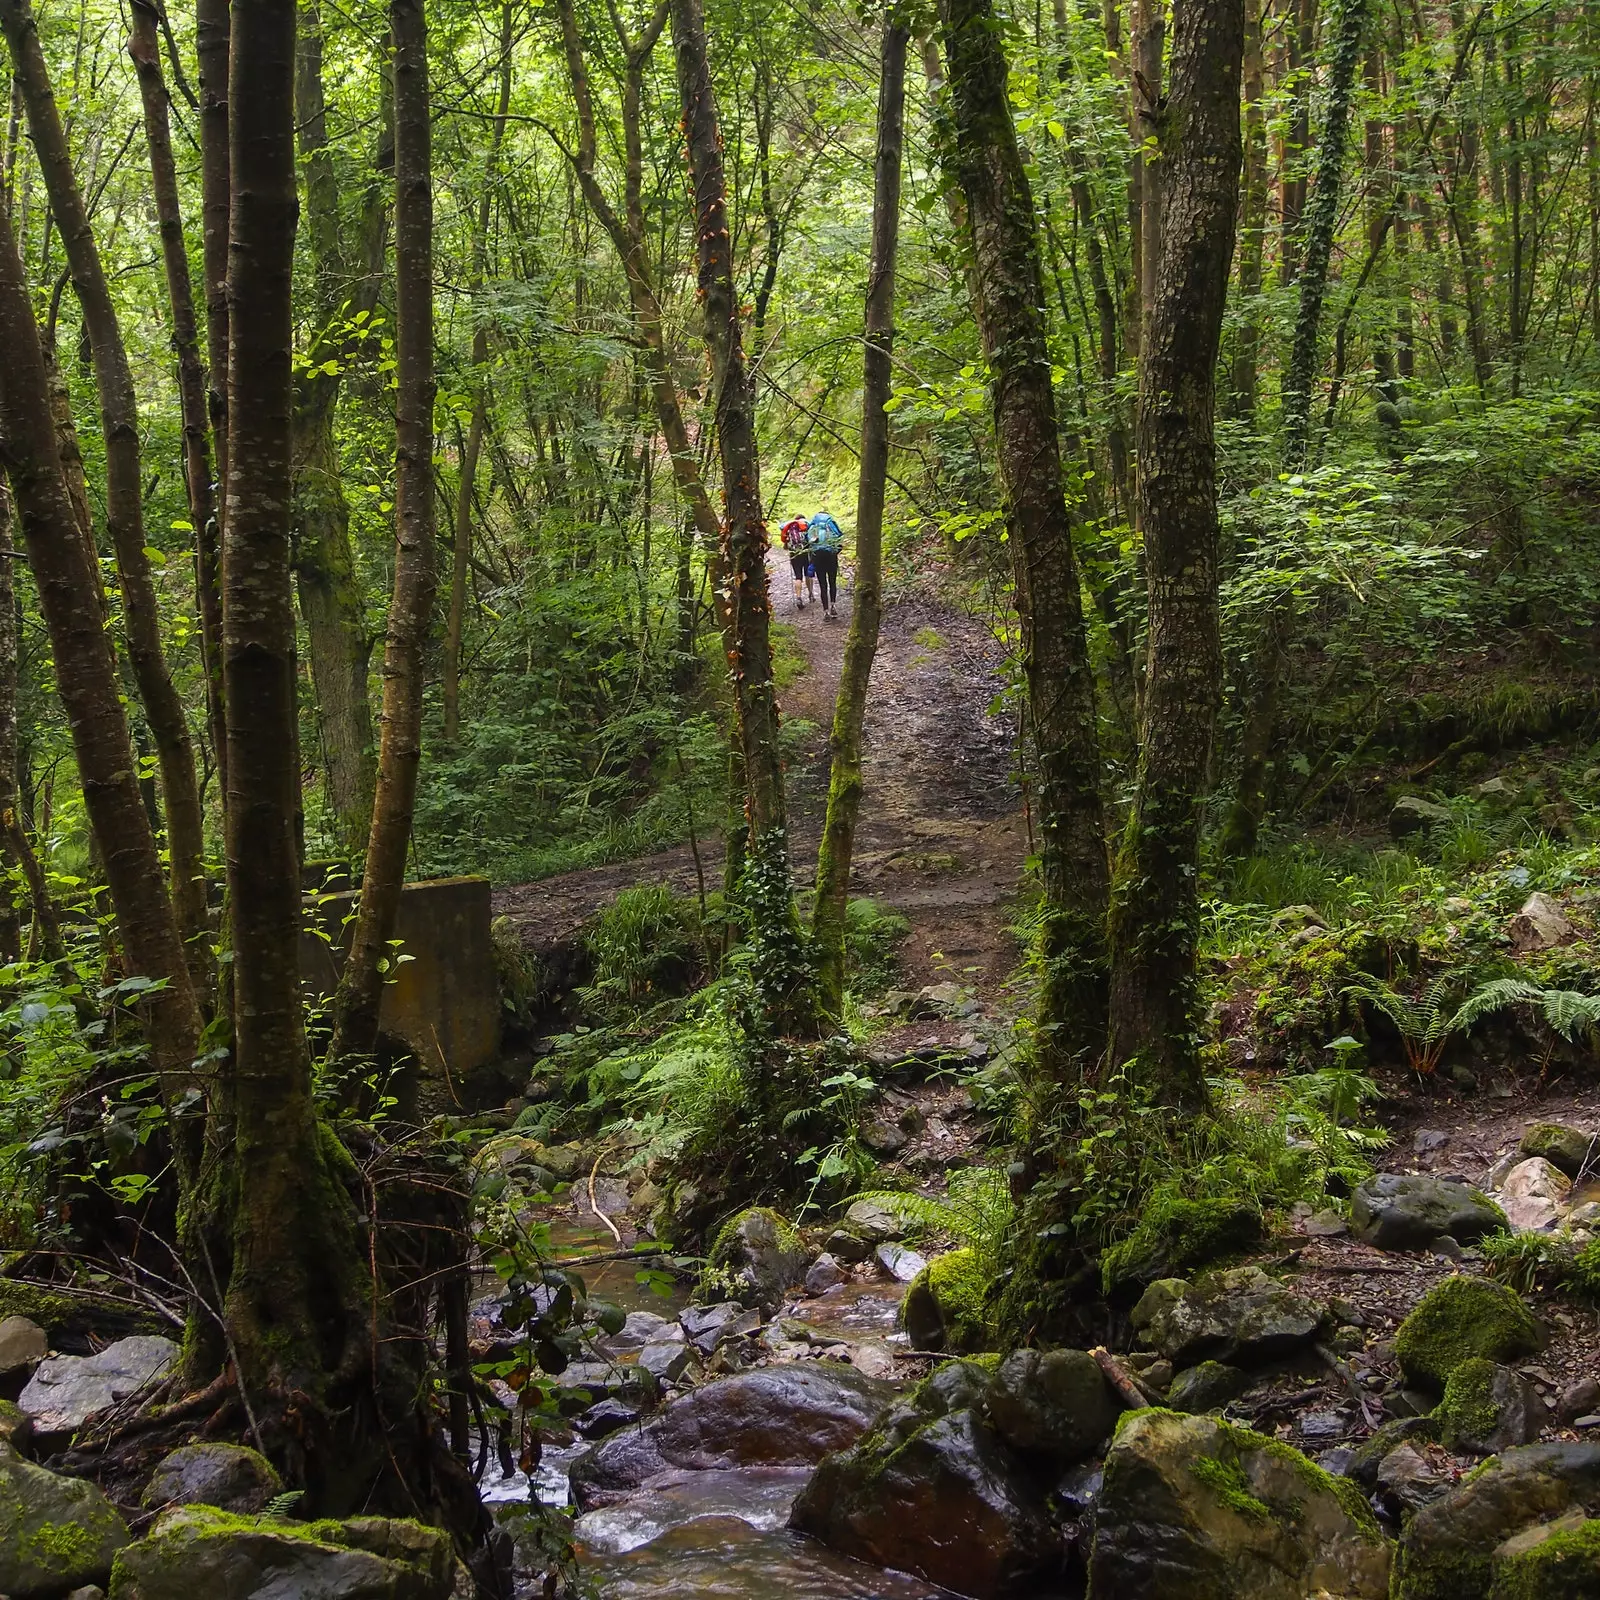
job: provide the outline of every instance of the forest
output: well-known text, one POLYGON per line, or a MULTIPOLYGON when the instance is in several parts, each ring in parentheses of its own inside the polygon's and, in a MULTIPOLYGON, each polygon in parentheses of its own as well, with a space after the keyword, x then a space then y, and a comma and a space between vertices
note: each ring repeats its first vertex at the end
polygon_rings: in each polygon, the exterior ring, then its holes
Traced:
POLYGON ((1003 1600, 1571 1600, 1600 1590, 1600 7, 1583 0, 504 0, 0 0, 0 1600, 1003 1600))

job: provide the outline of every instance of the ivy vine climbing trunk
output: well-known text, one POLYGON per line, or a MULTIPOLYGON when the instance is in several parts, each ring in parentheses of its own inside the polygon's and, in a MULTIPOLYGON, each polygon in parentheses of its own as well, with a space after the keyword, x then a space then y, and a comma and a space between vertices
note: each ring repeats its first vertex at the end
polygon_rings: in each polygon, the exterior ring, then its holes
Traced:
MULTIPOLYGON (((102 857, 125 959, 132 974, 164 982, 144 1003, 147 1036, 169 1106, 195 1085, 200 1021, 181 935, 142 798, 116 663, 104 620, 94 556, 81 535, 62 471, 47 367, 8 213, 0 202, 0 447, 49 639, 89 820, 102 857)), ((175 1141, 183 1180, 189 1181, 184 1140, 175 1141)))
POLYGON ((1333 18, 1334 38, 1330 53, 1325 118, 1318 152, 1315 182, 1304 212, 1304 246, 1298 280, 1299 296, 1291 349, 1282 380, 1283 458, 1287 471, 1298 471, 1305 465, 1310 443, 1312 392, 1317 376, 1321 319, 1338 213, 1348 141, 1351 100, 1360 57, 1368 0, 1342 0, 1333 18))
POLYGON ((1104 1040, 1106 980, 1104 924, 1109 878, 1101 794, 1095 689, 1081 602, 1071 516, 1065 496, 1033 199, 1011 115, 1000 27, 991 0, 942 0, 941 14, 953 111, 954 173, 965 196, 972 243, 974 306, 991 381, 991 397, 1037 762, 1045 972, 1040 1010, 1040 1058, 1045 1071, 1063 1079, 1097 1057, 1104 1040))
POLYGON ((420 763, 427 646, 436 592, 436 510, 432 446, 435 385, 433 335, 433 219, 430 104, 424 0, 392 0, 390 15, 394 48, 396 381, 395 576, 386 634, 383 703, 377 781, 357 918, 336 1002, 332 1047, 334 1060, 371 1053, 377 1045, 379 1011, 387 956, 404 881, 420 763))
POLYGON ((105 451, 105 521, 117 561, 127 655, 159 757, 171 866, 171 894, 193 972, 208 986, 211 959, 204 860, 203 821, 191 738, 184 710, 166 663, 144 520, 141 435, 136 390, 120 323, 70 155, 29 0, 0 0, 0 27, 6 35, 37 158, 81 310, 96 377, 105 451))
POLYGON ((1148 587, 1148 661, 1134 804, 1117 861, 1111 913, 1112 972, 1110 1062, 1136 1061, 1144 1079, 1167 1105, 1192 1106, 1205 1102, 1195 990, 1200 818, 1222 681, 1217 551, 1218 527, 1214 423, 1216 367, 1234 242, 1241 159, 1239 92, 1244 29, 1244 0, 1180 0, 1175 9, 1170 91, 1158 127, 1165 198, 1163 246, 1142 363, 1138 419, 1139 487, 1148 587))
POLYGON ((889 401, 904 126, 905 70, 909 31, 903 16, 892 12, 884 25, 881 45, 871 253, 866 296, 862 434, 856 522, 856 563, 852 607, 830 740, 831 776, 816 876, 816 895, 812 929, 818 968, 818 1001, 825 1015, 838 1017, 843 1001, 847 907, 855 833, 862 792, 862 741, 871 672, 878 641, 882 604, 882 536, 890 444, 889 401))
POLYGON ((169 100, 162 73, 157 15, 151 0, 133 0, 129 49, 139 83, 171 322, 171 337, 177 364, 180 411, 184 443, 184 470, 195 564, 197 608, 206 691, 207 719, 215 760, 224 763, 226 739, 222 705, 220 567, 216 501, 205 366, 203 360, 169 124, 169 100))
POLYGON ((1240 318, 1232 360, 1230 382, 1230 415, 1253 425, 1256 418, 1263 308, 1261 302, 1265 248, 1268 177, 1266 118, 1264 100, 1264 0, 1247 0, 1243 67, 1244 141, 1238 272, 1240 318))

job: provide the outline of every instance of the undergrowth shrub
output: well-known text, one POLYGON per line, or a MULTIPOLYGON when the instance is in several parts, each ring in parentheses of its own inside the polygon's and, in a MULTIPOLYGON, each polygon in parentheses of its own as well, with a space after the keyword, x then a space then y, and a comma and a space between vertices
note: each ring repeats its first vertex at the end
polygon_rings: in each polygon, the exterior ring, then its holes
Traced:
POLYGON ((579 992, 585 1006, 607 1017, 685 991, 700 969, 698 908, 693 900, 677 895, 664 883, 627 888, 595 918, 585 939, 594 967, 592 982, 579 992))

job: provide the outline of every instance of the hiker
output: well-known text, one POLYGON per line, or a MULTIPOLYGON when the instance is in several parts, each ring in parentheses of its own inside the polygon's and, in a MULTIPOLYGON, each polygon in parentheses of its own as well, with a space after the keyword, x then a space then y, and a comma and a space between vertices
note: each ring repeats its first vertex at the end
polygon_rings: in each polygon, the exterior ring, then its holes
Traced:
POLYGON ((843 533, 836 521, 824 510, 810 518, 808 532, 809 545, 821 595, 824 621, 837 616, 837 590, 839 555, 843 540, 843 533))
POLYGON ((803 610, 808 596, 814 599, 814 580, 809 543, 807 518, 799 516, 784 524, 780 530, 781 542, 790 560, 794 583, 796 610, 803 610))

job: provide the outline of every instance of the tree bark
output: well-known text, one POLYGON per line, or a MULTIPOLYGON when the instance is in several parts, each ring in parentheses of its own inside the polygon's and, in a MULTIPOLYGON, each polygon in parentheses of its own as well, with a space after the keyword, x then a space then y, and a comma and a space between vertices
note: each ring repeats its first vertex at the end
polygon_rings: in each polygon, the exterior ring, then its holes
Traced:
POLYGON ((224 793, 226 738, 222 704, 220 566, 214 475, 207 404, 207 378, 203 361, 168 118, 168 97, 161 70, 157 15, 151 0, 134 0, 129 48, 138 75, 171 319, 171 335, 178 368, 180 408, 184 441, 185 483, 191 523, 209 731, 224 793))
MULTIPOLYGON (((16 553, 13 541, 11 497, 4 481, 0 478, 0 830, 20 868, 21 856, 15 849, 14 836, 22 832, 17 796, 18 744, 17 732, 18 626, 14 572, 16 553)), ((0 877, 0 965, 17 961, 22 953, 18 907, 9 872, 0 877)), ((0 872, 7 865, 0 848, 0 872)))
POLYGON ((1104 1039, 1106 979, 1104 930, 1108 875, 1094 686, 1063 479, 1033 201, 1012 121, 998 20, 989 0, 943 0, 941 12, 954 114, 955 164, 971 222, 977 320, 991 377, 993 413, 1038 765, 1045 976, 1041 997, 1041 1065, 1062 1078, 1097 1056, 1104 1039))
POLYGON ((892 13, 883 26, 874 185, 872 247, 866 297, 862 435, 856 522, 856 560, 853 601, 830 740, 830 785, 818 859, 812 933, 817 956, 819 1005, 826 1016, 838 1017, 843 1001, 847 910, 854 841, 863 785, 861 763, 863 729, 882 610, 882 536, 890 443, 890 422, 885 406, 891 394, 895 288, 904 128, 905 68, 909 29, 903 17, 892 13))
MULTIPOLYGON (((229 0, 196 0, 196 52, 199 66, 202 230, 202 266, 209 365, 208 407, 215 457, 218 507, 225 505, 228 458, 227 398, 229 338, 227 284, 230 207, 230 165, 228 91, 231 17, 229 0)), ((219 549, 222 535, 220 520, 215 534, 219 549)))
POLYGON ((1292 79, 1289 130, 1280 147, 1280 221, 1279 286, 1286 287, 1295 282, 1300 272, 1303 245, 1302 223, 1307 193, 1307 180, 1303 165, 1311 146, 1311 77, 1315 48, 1317 0, 1287 0, 1284 19, 1286 76, 1292 79))
POLYGON ((1215 373, 1234 242, 1241 158, 1239 97, 1244 28, 1244 0, 1180 0, 1175 8, 1171 90, 1160 127, 1161 160, 1167 174, 1164 247, 1141 376, 1138 439, 1149 604, 1147 681, 1135 800, 1118 859, 1112 907, 1111 1063, 1137 1062, 1141 1076, 1168 1105, 1198 1106, 1207 1098, 1200 1062, 1196 987, 1199 825, 1222 681, 1217 553, 1218 523, 1213 421, 1215 373))
POLYGON ((71 162, 29 0, 0 0, 0 26, 6 35, 27 110, 30 131, 79 302, 92 354, 101 410, 106 466, 106 521, 118 564, 128 656, 157 750, 166 809, 172 897, 191 965, 209 981, 210 945, 204 865, 203 822, 189 727, 164 657, 157 604, 146 551, 139 423, 135 386, 113 301, 71 162))
POLYGON ((1263 0, 1245 0, 1246 10, 1243 79, 1245 119, 1238 276, 1240 320, 1232 362, 1230 408, 1233 418, 1254 424, 1258 402, 1267 189, 1267 135, 1264 103, 1263 0))
MULTIPOLYGON (((0 207, 0 444, 54 657, 58 686, 69 723, 86 809, 103 862, 127 964, 133 973, 166 982, 145 1001, 145 1028, 169 1106, 196 1081, 199 1017, 179 929, 142 799, 111 643, 104 627, 97 575, 65 488, 54 426, 47 369, 8 213, 0 207)), ((183 1164, 185 1143, 181 1138, 173 1142, 183 1164)))
POLYGON ((1306 208, 1305 251, 1299 278, 1299 300, 1291 352, 1282 382, 1284 460, 1288 471, 1299 471, 1305 463, 1310 441, 1312 391, 1317 375, 1321 316, 1336 228, 1348 138, 1353 85, 1360 62, 1367 0, 1343 0, 1336 16, 1336 33, 1330 56, 1328 96, 1314 188, 1306 208))
MULTIPOLYGON (((1131 28, 1132 40, 1134 136, 1142 151, 1158 118, 1161 101, 1166 29, 1165 0, 1133 0, 1131 28)), ((1154 302, 1162 232, 1164 175, 1159 160, 1151 160, 1147 151, 1143 154, 1140 186, 1139 253, 1140 351, 1154 302)))
MULTIPOLYGON (((450 598, 442 675, 444 739, 453 744, 460 735, 460 668, 472 534, 473 499, 486 422, 488 329, 480 314, 474 331, 471 360, 476 379, 472 413, 462 454, 455 512, 450 598)), ((515 7, 509 0, 502 5, 498 96, 473 245, 472 291, 480 290, 487 273, 488 234, 492 216, 492 188, 506 129, 511 94, 515 7)))
POLYGON ((383 706, 377 781, 357 918, 337 997, 331 1051, 335 1061, 375 1050, 384 974, 405 875, 420 762, 427 647, 436 592, 436 511, 433 460, 434 349, 433 344, 433 223, 430 101, 423 0, 391 0, 390 15, 394 46, 396 393, 395 577, 386 633, 383 706))

